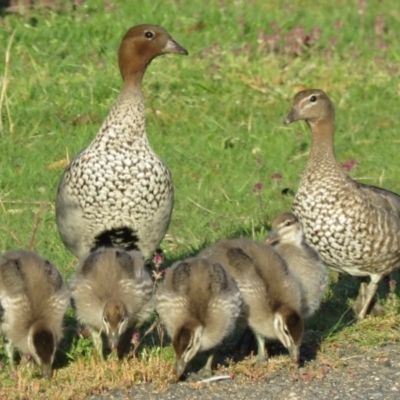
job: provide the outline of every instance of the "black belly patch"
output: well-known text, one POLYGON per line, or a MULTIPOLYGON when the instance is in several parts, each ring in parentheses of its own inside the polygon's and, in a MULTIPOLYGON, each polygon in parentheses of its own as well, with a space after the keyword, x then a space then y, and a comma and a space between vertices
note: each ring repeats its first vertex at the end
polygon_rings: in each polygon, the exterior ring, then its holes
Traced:
POLYGON ((112 247, 121 248, 128 251, 135 250, 139 250, 138 243, 139 239, 136 233, 129 228, 125 227, 105 231, 95 237, 94 244, 92 248, 91 247, 91 252, 101 247, 112 247))

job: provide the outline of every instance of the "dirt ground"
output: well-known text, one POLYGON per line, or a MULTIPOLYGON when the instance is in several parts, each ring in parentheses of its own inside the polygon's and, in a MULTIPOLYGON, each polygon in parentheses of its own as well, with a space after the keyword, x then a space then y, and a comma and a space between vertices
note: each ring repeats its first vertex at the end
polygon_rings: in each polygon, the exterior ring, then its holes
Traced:
POLYGON ((366 351, 353 345, 341 346, 337 348, 337 358, 333 361, 317 359, 306 363, 298 369, 282 369, 272 373, 265 379, 261 381, 253 381, 237 376, 232 379, 206 384, 183 382, 169 386, 164 392, 158 392, 150 385, 143 385, 128 389, 120 390, 89 396, 89 400, 118 399, 211 399, 265 399, 284 400, 345 399, 400 399, 400 342, 366 351))

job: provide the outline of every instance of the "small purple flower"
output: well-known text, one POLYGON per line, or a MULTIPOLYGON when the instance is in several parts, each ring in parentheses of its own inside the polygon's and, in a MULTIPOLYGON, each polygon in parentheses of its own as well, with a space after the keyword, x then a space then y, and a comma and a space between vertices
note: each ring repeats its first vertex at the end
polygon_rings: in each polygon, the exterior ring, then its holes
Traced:
POLYGON ((365 0, 358 0, 358 12, 359 14, 363 14, 367 6, 367 1, 365 0))
POLYGON ((86 328, 80 327, 82 328, 78 328, 77 331, 78 336, 80 336, 84 338, 88 338, 90 335, 90 331, 86 328))
POLYGON ((340 30, 341 29, 343 25, 341 20, 336 20, 334 23, 334 28, 338 30, 340 30))
POLYGON ((274 33, 279 34, 281 33, 281 29, 276 21, 271 21, 270 23, 270 27, 274 33))
POLYGON ((346 171, 348 172, 352 170, 354 168, 359 164, 356 160, 352 159, 350 159, 342 164, 342 168, 346 171))
POLYGON ((374 23, 374 27, 375 33, 378 38, 382 38, 382 37, 384 34, 386 29, 385 16, 381 14, 375 19, 374 23))
POLYGON ((16 371, 10 371, 10 378, 14 380, 17 380, 18 376, 16 371))
POLYGON ((276 172, 277 173, 274 173, 269 177, 273 180, 278 182, 279 181, 282 179, 282 175, 280 173, 276 172))
POLYGON ((310 34, 304 36, 304 44, 310 47, 314 45, 320 38, 322 30, 321 29, 319 26, 314 26, 311 31, 310 34))
POLYGON ((164 260, 164 258, 163 253, 161 249, 157 249, 157 250, 153 257, 152 261, 156 268, 160 268, 158 267, 163 264, 164 260))
POLYGON ((140 333, 135 331, 132 335, 131 339, 131 343, 135 345, 138 343, 139 343, 140 339, 140 333))
POLYGON ((336 47, 337 43, 337 38, 333 37, 332 36, 329 40, 330 45, 334 48, 336 47))
POLYGON ((254 184, 253 188, 253 192, 258 195, 260 194, 263 187, 263 184, 261 182, 257 182, 259 183, 254 184))

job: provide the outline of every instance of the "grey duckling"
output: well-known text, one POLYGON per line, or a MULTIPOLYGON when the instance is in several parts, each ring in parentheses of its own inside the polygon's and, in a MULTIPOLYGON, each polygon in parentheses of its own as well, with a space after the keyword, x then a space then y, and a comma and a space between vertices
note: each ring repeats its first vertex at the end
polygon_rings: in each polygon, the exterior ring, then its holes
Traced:
MULTIPOLYGON (((242 299, 239 289, 234 281, 220 264, 203 258, 191 258, 177 263, 168 269, 163 283, 156 293, 156 309, 165 325, 168 335, 171 337, 176 356, 176 374, 178 378, 183 374, 188 363, 199 352, 215 348, 234 328, 238 317, 241 311, 242 299)), ((211 369, 213 357, 213 352, 208 359, 206 365, 201 372, 204 375, 211 375, 211 369)))
POLYGON ((9 359, 11 370, 15 370, 14 357, 14 349, 31 356, 41 368, 44 377, 52 378, 52 366, 59 341, 63 335, 63 319, 70 302, 70 295, 59 271, 52 263, 31 251, 16 250, 3 253, 0 258, 0 307, 2 311, 0 315, 0 329, 6 340, 6 353, 9 359))

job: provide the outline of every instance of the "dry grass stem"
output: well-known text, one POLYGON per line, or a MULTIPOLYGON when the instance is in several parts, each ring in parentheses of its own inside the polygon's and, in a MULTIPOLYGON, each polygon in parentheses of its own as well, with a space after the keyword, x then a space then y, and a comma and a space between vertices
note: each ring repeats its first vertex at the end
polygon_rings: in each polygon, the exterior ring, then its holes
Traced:
POLYGON ((7 90, 9 81, 8 76, 10 64, 11 54, 11 49, 13 41, 16 31, 16 29, 14 29, 9 39, 7 47, 5 54, 5 59, 4 72, 1 84, 0 101, 0 131, 3 132, 3 125, 2 121, 3 105, 6 104, 7 113, 9 121, 10 131, 11 133, 13 130, 13 125, 7 101, 7 90))
POLYGON ((40 204, 40 208, 35 218, 34 228, 32 234, 29 244, 28 248, 31 250, 33 250, 36 236, 38 229, 39 226, 47 207, 47 204, 49 203, 43 202, 40 204))

